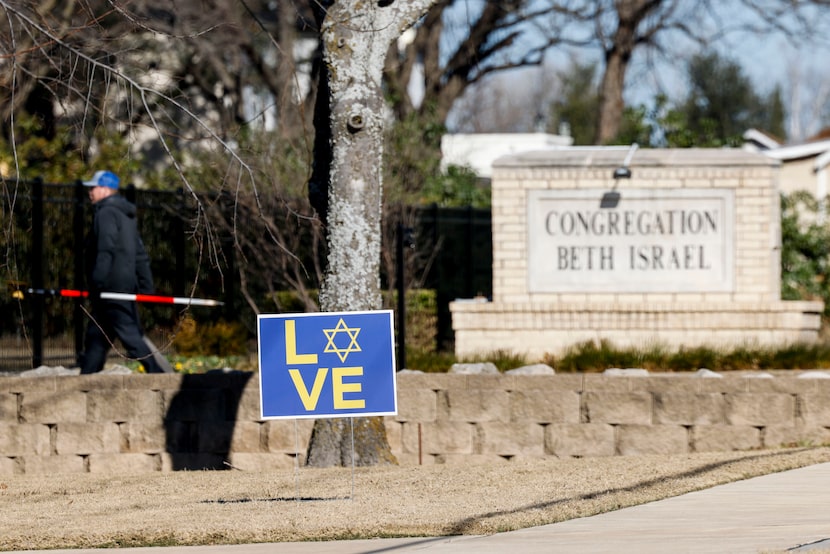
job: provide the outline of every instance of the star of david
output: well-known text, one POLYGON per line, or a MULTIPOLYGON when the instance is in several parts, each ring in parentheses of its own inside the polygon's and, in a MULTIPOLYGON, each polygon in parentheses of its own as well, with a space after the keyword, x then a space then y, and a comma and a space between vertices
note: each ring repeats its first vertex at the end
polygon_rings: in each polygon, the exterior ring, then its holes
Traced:
POLYGON ((341 317, 339 321, 334 329, 325 329, 323 330, 328 340, 328 342, 324 350, 325 353, 336 353, 342 362, 345 362, 346 358, 350 353, 362 351, 357 342, 357 336, 361 328, 349 328, 341 317), (350 340, 348 346, 344 348, 339 348, 335 341, 336 336, 341 333, 345 333, 350 340))

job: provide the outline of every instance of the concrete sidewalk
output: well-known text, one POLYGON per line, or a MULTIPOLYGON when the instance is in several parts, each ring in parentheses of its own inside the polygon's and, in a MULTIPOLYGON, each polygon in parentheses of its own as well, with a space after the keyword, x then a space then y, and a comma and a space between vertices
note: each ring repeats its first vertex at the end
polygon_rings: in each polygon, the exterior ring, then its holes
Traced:
MULTIPOLYGON (((487 554, 513 552, 523 554, 576 553, 583 554, 612 552, 621 554, 666 553, 706 553, 751 554, 792 551, 830 552, 830 462, 813 466, 755 478, 601 515, 488 536, 461 536, 453 537, 261 544, 251 545, 118 549, 125 554, 368 554, 372 553, 487 554)), ((103 554, 101 549, 26 551, 46 554, 103 554)))

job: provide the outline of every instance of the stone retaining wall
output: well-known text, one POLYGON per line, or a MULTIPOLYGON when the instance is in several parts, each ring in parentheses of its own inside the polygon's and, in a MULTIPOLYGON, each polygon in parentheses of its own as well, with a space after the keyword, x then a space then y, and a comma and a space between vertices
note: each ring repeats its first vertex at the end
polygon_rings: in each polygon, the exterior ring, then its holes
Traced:
MULTIPOLYGON (((390 444, 401 465, 497 462, 532 457, 602 456, 679 453, 767 448, 787 444, 830 443, 830 379, 789 377, 751 378, 738 374, 721 378, 704 378, 685 373, 639 377, 567 374, 544 376, 425 374, 398 375, 398 416, 385 418, 390 444)), ((114 375, 0 378, 0 474, 79 473, 129 473, 205 469, 277 470, 294 468, 296 457, 304 458, 313 420, 259 420, 259 385, 254 373, 194 375, 114 375)))

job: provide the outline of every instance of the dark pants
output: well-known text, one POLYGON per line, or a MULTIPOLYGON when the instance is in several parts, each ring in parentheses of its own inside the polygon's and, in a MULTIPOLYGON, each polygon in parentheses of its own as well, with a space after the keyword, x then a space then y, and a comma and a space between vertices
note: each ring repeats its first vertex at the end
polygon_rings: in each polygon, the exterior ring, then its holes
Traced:
POLYGON ((130 359, 138 360, 148 373, 163 373, 162 369, 154 359, 148 345, 144 342, 142 330, 139 321, 135 302, 98 300, 92 303, 92 319, 88 325, 85 344, 85 351, 81 365, 81 374, 87 374, 99 372, 103 369, 109 350, 113 345, 116 337, 121 341, 130 359))

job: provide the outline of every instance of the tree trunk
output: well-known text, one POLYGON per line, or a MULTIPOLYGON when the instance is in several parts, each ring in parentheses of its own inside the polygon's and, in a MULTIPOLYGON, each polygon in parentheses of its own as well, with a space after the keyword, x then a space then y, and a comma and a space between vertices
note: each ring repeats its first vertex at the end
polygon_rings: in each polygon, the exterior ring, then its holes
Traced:
POLYGON ((627 63, 619 53, 613 52, 606 59, 606 67, 600 87, 599 104, 599 112, 595 143, 603 145, 611 143, 619 132, 624 108, 624 101, 623 96, 625 75, 627 63))
POLYGON ((618 134, 621 126, 624 108, 623 92, 626 73, 634 50, 640 40, 646 40, 638 36, 638 28, 648 15, 660 7, 661 0, 624 0, 615 3, 618 17, 618 25, 610 43, 605 49, 605 70, 600 87, 599 112, 595 143, 600 144, 607 144, 613 141, 618 134))
MULTIPOLYGON (((317 133, 328 133, 331 158, 327 182, 326 228, 328 249, 327 267, 320 293, 320 303, 322 311, 352 311, 381 309, 380 278, 383 149, 385 120, 388 115, 382 88, 382 78, 386 56, 392 42, 423 15, 434 0, 378 0, 371 2, 360 0, 337 0, 328 7, 321 28, 324 63, 327 71, 329 99, 327 128, 317 128, 317 133)), ((318 420, 315 424, 308 450, 307 464, 320 467, 351 462, 351 435, 349 422, 342 420, 318 420)), ((395 462, 388 443, 382 417, 354 419, 356 465, 367 465, 395 462)))

